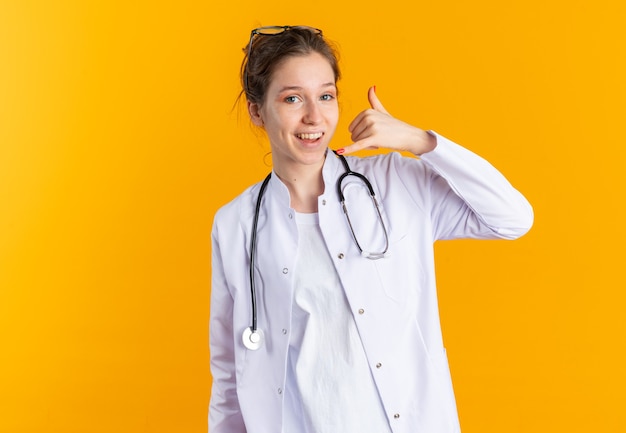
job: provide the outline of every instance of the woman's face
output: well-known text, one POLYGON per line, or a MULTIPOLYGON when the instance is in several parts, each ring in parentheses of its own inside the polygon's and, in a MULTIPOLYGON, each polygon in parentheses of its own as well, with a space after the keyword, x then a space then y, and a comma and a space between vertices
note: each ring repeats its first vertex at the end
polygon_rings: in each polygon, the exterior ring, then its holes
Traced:
POLYGON ((282 170, 314 165, 322 166, 326 150, 337 126, 338 116, 337 92, 333 70, 328 61, 321 55, 315 52, 304 56, 296 56, 287 58, 275 69, 262 106, 255 104, 249 104, 249 111, 255 124, 265 128, 271 145, 274 168, 282 170))

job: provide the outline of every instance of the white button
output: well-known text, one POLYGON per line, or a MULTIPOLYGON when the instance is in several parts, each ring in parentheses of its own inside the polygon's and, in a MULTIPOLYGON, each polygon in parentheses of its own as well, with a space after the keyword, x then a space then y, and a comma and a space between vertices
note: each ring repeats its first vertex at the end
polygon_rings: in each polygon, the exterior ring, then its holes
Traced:
POLYGON ((343 259, 344 258, 344 254, 343 253, 339 253, 338 256, 339 259, 343 259))
POLYGON ((365 310, 361 308, 361 309, 358 310, 358 313, 362 315, 363 313, 364 315, 365 310))
POLYGON ((288 215, 289 220, 290 219, 294 218, 293 217, 293 216, 290 212, 288 215))
POLYGON ((279 393, 277 394, 282 394, 283 391, 282 388, 278 388, 277 392, 279 393))
POLYGON ((288 268, 283 268, 282 272, 284 273, 282 274, 287 274, 288 272, 288 268))
POLYGON ((401 418, 400 417, 400 415, 401 414, 398 413, 394 414, 394 418, 397 419, 401 418))
POLYGON ((381 364, 380 362, 376 364, 376 368, 381 368, 382 366, 382 362, 381 364))
POLYGON ((326 201, 324 198, 322 201, 322 205, 326 205, 326 201))
POLYGON ((283 336, 284 335, 288 334, 287 333, 287 329, 282 329, 283 336))

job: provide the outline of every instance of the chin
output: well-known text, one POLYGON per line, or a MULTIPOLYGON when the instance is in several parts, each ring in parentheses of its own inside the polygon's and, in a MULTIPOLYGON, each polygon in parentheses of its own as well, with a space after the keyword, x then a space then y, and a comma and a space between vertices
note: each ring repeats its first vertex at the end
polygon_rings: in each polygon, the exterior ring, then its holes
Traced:
POLYGON ((321 146, 316 149, 311 149, 304 152, 300 155, 301 161, 306 164, 314 164, 324 162, 327 150, 327 146, 321 146))

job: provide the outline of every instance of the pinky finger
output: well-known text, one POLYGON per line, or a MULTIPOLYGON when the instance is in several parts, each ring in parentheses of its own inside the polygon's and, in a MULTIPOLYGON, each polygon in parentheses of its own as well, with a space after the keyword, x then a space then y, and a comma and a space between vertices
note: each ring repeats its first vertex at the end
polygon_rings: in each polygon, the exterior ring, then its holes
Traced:
POLYGON ((363 139, 336 151, 339 154, 348 154, 356 152, 362 150, 373 150, 379 148, 376 146, 367 139, 363 139))

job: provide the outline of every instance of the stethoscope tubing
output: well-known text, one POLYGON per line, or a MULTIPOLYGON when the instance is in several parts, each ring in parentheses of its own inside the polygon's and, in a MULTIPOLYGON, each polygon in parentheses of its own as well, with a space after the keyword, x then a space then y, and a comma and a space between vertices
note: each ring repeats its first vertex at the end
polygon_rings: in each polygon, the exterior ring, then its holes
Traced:
MULTIPOLYGON (((345 215, 353 238, 363 257, 371 259, 379 259, 387 256, 387 252, 389 243, 387 230, 385 226, 373 188, 370 182, 363 174, 352 171, 345 157, 341 155, 337 155, 340 159, 346 171, 339 178, 337 182, 337 189, 339 201, 345 215), (357 176, 367 187, 375 208, 377 212, 379 221, 383 229, 385 240, 385 249, 380 253, 375 253, 365 252, 361 247, 357 239, 345 205, 345 199, 342 189, 342 181, 349 176, 357 176)), ((271 171, 266 177, 261 185, 257 198, 250 242, 250 258, 249 269, 251 304, 251 313, 252 315, 251 326, 245 329, 242 338, 245 347, 251 350, 256 350, 260 347, 263 333, 257 328, 257 299, 254 272, 257 242, 258 223, 263 196, 271 177, 271 171)))
POLYGON ((271 171, 266 177, 261 185, 257 199, 255 210, 255 216, 253 222, 252 233, 250 243, 250 265, 249 269, 250 277, 251 301, 252 313, 252 322, 251 330, 253 334, 257 332, 257 303, 255 282, 254 273, 254 264, 256 256, 257 230, 261 204, 263 195, 271 177, 271 171))

